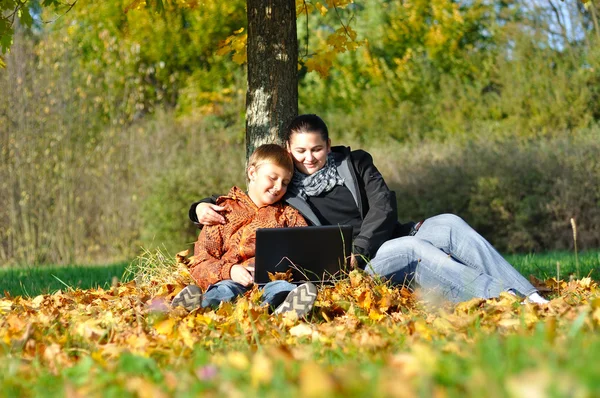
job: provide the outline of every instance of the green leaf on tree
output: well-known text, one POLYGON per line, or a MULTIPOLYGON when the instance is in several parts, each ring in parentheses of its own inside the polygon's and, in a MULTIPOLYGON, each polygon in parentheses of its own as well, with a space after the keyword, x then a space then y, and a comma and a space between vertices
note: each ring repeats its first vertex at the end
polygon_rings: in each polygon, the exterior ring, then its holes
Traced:
POLYGON ((28 27, 31 27, 33 23, 33 19, 30 13, 29 8, 26 4, 25 6, 19 10, 19 14, 18 15, 22 24, 28 27))

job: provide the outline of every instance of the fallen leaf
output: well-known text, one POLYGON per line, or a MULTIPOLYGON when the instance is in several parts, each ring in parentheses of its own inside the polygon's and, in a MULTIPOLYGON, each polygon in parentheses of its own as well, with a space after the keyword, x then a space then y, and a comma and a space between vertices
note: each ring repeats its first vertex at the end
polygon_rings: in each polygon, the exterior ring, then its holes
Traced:
POLYGON ((175 319, 170 318, 161 321, 157 324, 155 326, 156 332, 162 335, 170 336, 173 332, 174 327, 176 323, 175 319))
POLYGON ((290 282, 293 280, 292 273, 292 269, 289 269, 285 272, 276 272, 274 273, 268 272, 268 277, 270 281, 283 280, 290 282))
POLYGON ((273 377, 273 365, 271 359, 263 353, 260 352, 253 356, 252 365, 250 371, 251 382, 252 386, 256 388, 262 385, 268 385, 271 381, 273 377))
POLYGON ((314 362, 308 362, 302 365, 299 375, 300 396, 307 397, 314 397, 319 398, 321 397, 332 396, 335 390, 335 384, 329 373, 314 362))
POLYGON ((240 370, 245 370, 249 367, 250 363, 246 355, 237 351, 227 353, 226 359, 227 363, 234 368, 240 370))
POLYGON ((289 331, 292 336, 299 337, 312 336, 313 332, 312 328, 309 324, 305 323, 301 323, 291 328, 289 331))

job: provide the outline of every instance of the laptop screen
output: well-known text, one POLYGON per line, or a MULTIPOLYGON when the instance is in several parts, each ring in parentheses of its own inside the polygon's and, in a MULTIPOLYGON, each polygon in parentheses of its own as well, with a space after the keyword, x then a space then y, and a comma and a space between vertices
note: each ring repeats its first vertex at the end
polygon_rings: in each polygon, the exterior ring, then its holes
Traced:
POLYGON ((318 283, 331 280, 350 271, 349 258, 352 246, 352 227, 345 225, 340 226, 317 226, 286 228, 261 228, 256 231, 256 249, 254 282, 260 285, 270 282, 269 274, 284 273, 291 268, 292 282, 300 282, 309 281, 318 283))

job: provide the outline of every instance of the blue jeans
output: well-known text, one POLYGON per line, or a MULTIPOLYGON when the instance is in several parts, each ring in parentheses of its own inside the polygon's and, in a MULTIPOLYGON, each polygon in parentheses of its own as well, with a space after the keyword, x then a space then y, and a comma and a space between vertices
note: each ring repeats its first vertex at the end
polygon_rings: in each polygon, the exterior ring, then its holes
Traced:
POLYGON ((511 290, 526 296, 537 290, 498 253, 490 243, 459 217, 451 214, 443 214, 425 220, 415 235, 393 239, 383 244, 366 268, 367 272, 385 277, 395 283, 415 283, 429 292, 437 293, 447 300, 456 302, 468 300, 474 297, 486 298, 497 297, 502 291, 511 290))
MULTIPOLYGON (((238 296, 242 295, 252 288, 252 286, 244 286, 231 280, 223 280, 215 284, 211 285, 203 295, 202 300, 202 307, 217 307, 222 302, 226 302, 231 301, 238 296)), ((272 281, 266 284, 263 289, 263 302, 274 308, 281 304, 286 298, 288 293, 297 286, 281 279, 277 281, 272 281)))

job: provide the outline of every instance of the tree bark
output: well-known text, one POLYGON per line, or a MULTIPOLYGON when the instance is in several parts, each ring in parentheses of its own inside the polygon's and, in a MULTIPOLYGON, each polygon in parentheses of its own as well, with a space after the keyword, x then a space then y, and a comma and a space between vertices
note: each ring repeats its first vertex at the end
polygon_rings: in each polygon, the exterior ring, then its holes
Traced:
POLYGON ((282 135, 285 127, 298 113, 298 77, 297 73, 298 55, 295 0, 247 0, 248 37, 247 42, 248 76, 248 89, 246 99, 246 159, 261 144, 274 142, 282 143, 282 135))

